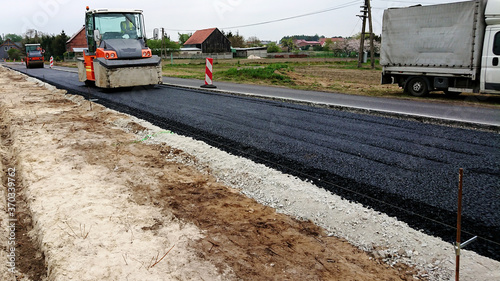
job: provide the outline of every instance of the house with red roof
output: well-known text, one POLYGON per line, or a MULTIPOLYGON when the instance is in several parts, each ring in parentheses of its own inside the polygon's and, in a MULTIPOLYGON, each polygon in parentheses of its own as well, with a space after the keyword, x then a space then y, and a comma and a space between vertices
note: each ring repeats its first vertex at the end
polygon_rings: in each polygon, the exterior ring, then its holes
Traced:
POLYGON ((184 44, 184 48, 189 49, 195 48, 200 49, 202 53, 231 53, 231 44, 228 38, 217 28, 210 28, 196 31, 184 44))
POLYGON ((327 40, 331 40, 334 45, 340 44, 341 43, 345 41, 345 39, 341 37, 335 37, 331 38, 320 38, 319 41, 322 47, 324 47, 327 41, 327 40))
POLYGON ((316 41, 308 41, 300 39, 296 40, 294 41, 296 42, 294 42, 297 47, 302 48, 308 46, 319 46, 321 45, 320 42, 316 41))

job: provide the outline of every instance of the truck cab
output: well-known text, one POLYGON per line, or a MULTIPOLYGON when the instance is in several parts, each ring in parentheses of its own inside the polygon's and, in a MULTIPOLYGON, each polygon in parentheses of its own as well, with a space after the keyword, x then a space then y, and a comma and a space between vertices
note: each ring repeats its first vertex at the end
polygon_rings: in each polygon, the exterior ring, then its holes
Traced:
POLYGON ((481 76, 481 92, 488 93, 500 93, 500 66, 499 62, 500 58, 500 1, 488 1, 485 11, 485 19, 486 25, 483 49, 481 76))

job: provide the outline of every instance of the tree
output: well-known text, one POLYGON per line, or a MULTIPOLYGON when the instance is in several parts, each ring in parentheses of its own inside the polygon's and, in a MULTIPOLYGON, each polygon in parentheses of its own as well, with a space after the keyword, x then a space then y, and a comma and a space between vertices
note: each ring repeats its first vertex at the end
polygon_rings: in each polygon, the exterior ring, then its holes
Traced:
POLYGON ((44 49, 45 50, 44 57, 45 60, 49 60, 51 56, 55 55, 54 54, 52 48, 52 42, 54 41, 55 37, 52 35, 42 35, 40 44, 41 44, 42 49, 44 49))
POLYGON ((283 47, 287 48, 287 50, 288 52, 293 51, 296 47, 294 43, 294 42, 293 38, 290 38, 286 39, 282 39, 281 43, 283 47))
POLYGON ((261 42, 259 38, 255 36, 252 36, 248 38, 247 43, 248 47, 258 47, 262 46, 261 42))
POLYGON ((19 60, 22 55, 22 52, 16 48, 10 48, 7 52, 7 53, 9 57, 9 59, 13 60, 14 59, 19 60))
POLYGON ((326 38, 325 37, 323 34, 321 37, 317 34, 313 36, 307 35, 299 35, 287 36, 283 37, 280 41, 281 43, 283 40, 290 39, 300 40, 311 41, 319 41, 320 38, 326 38))
POLYGON ((1 35, 0 37, 0 44, 3 44, 4 41, 1 35))
POLYGON ((325 42, 324 47, 323 45, 324 50, 328 51, 329 50, 333 50, 335 44, 333 42, 331 38, 329 38, 325 40, 325 42))
POLYGON ((231 43, 232 48, 233 47, 240 48, 246 47, 244 37, 239 35, 240 34, 233 35, 231 31, 226 35, 226 36, 231 43))
POLYGON ((66 43, 69 38, 65 33, 63 29, 60 35, 55 36, 53 41, 52 41, 50 46, 55 60, 61 60, 64 56, 65 51, 66 53, 66 43))
POLYGON ((14 42, 20 42, 22 41, 22 37, 20 35, 14 34, 10 34, 10 33, 6 35, 5 36, 5 40, 9 39, 14 42))
MULTIPOLYGON (((152 50, 153 54, 157 55, 161 55, 162 41, 161 39, 153 40, 155 39, 148 39, 147 42, 148 47, 152 50)), ((175 52, 179 50, 181 46, 177 43, 173 41, 171 41, 169 37, 164 37, 164 42, 163 47, 166 49, 167 53, 175 52)))
POLYGON ((41 36, 43 36, 43 33, 34 29, 29 29, 25 32, 23 42, 24 44, 33 43, 40 43, 41 41, 41 36))
POLYGON ((272 42, 268 44, 267 52, 270 53, 281 52, 281 48, 274 42, 272 42))
POLYGON ((178 33, 179 39, 179 45, 184 45, 184 44, 192 35, 192 33, 186 34, 182 34, 178 33))

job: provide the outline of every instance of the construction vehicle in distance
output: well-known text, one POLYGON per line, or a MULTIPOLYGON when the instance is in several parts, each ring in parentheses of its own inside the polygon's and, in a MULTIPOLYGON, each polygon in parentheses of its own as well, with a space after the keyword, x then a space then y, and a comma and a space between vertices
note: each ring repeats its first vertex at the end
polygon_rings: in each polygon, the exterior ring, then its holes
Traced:
POLYGON ((161 68, 161 61, 159 57, 152 54, 151 49, 147 47, 142 10, 121 10, 99 9, 90 10, 87 6, 85 18, 86 39, 88 48, 84 52, 83 59, 78 60, 79 81, 95 85, 101 88, 113 88, 156 85, 162 82, 161 68))
POLYGON ((43 54, 44 52, 40 45, 41 44, 25 44, 25 49, 26 53, 25 62, 26 68, 43 68, 44 66, 44 58, 43 54))

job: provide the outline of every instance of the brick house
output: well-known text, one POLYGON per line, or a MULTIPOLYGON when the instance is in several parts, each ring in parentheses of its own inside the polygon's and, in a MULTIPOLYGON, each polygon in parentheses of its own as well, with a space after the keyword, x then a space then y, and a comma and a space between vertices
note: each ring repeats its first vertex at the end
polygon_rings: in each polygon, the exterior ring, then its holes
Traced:
POLYGON ((6 39, 0 46, 0 59, 9 59, 8 52, 11 48, 15 48, 21 51, 21 53, 24 53, 24 51, 21 43, 19 42, 12 42, 10 39, 6 39))
POLYGON ((75 33, 72 37, 67 40, 66 45, 66 51, 70 53, 74 53, 75 55, 79 56, 83 55, 83 50, 88 48, 87 47, 87 41, 85 27, 84 25, 80 30, 75 33))
POLYGON ((221 33, 217 28, 210 28, 212 29, 197 30, 184 44, 184 48, 194 48, 201 49, 202 53, 231 53, 231 44, 228 38, 221 33))

